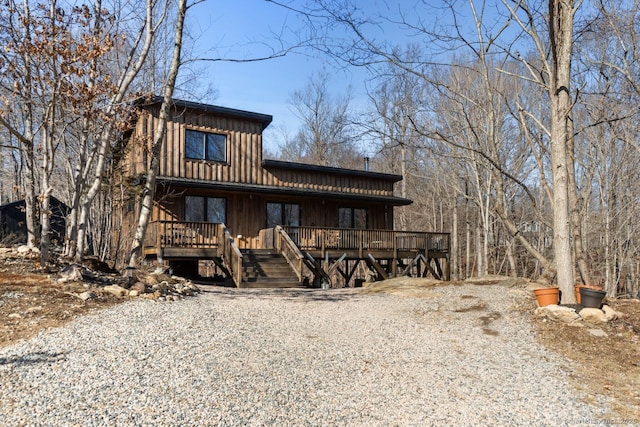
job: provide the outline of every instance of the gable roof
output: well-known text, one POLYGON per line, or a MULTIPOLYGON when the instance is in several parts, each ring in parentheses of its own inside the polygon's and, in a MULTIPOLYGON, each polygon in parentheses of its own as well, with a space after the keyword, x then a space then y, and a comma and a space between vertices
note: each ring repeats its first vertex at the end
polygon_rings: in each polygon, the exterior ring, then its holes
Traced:
MULTIPOLYGON (((210 113, 225 117, 248 120, 261 123, 263 131, 272 121, 273 117, 270 115, 242 110, 214 105, 176 99, 172 99, 172 107, 190 109, 210 113)), ((163 97, 159 96, 155 96, 151 98, 143 98, 139 100, 138 105, 143 106, 158 105, 162 103, 163 97)))

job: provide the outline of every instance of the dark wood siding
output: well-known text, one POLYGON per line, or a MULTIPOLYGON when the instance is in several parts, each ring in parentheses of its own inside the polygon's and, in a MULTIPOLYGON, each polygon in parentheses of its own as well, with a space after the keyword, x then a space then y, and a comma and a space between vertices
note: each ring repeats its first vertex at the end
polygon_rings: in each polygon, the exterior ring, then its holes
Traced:
POLYGON ((301 226, 332 227, 338 227, 338 209, 342 207, 367 209, 368 219, 368 229, 393 229, 392 208, 383 204, 375 203, 353 203, 343 200, 326 200, 310 197, 294 197, 206 190, 191 188, 186 189, 174 188, 162 188, 158 195, 158 201, 154 210, 153 220, 170 220, 185 221, 184 210, 185 196, 196 196, 219 197, 226 199, 226 225, 235 237, 243 236, 237 240, 240 247, 256 247, 256 240, 260 230, 266 227, 266 203, 284 203, 299 204, 301 209, 301 226))
MULTIPOLYGON (((175 111, 167 125, 167 135, 161 151, 160 175, 164 177, 247 184, 312 190, 316 191, 388 196, 393 196, 394 182, 386 179, 295 169, 267 169, 262 167, 262 123, 243 119, 233 119, 190 110, 175 111), (205 132, 221 133, 227 135, 227 162, 185 159, 185 133, 187 129, 205 132)), ((157 123, 157 108, 145 112, 138 122, 129 144, 130 173, 144 175, 149 164, 147 153, 150 147, 152 135, 157 123)))
MULTIPOLYGON (((349 194, 383 198, 393 196, 395 178, 381 174, 366 174, 361 171, 348 171, 331 168, 309 167, 269 161, 263 167, 262 150, 262 132, 266 123, 249 115, 228 116, 186 108, 173 110, 167 126, 167 134, 161 150, 159 175, 169 182, 173 179, 174 185, 159 185, 151 221, 184 221, 184 202, 187 195, 225 198, 227 202, 226 225, 237 241, 239 247, 257 247, 258 232, 266 226, 266 204, 270 202, 293 203, 299 204, 301 209, 301 226, 338 227, 338 208, 367 208, 369 229, 393 229, 393 206, 377 201, 351 200, 343 194, 349 194), (226 134, 226 162, 187 159, 185 155, 185 136, 187 130, 226 134), (223 188, 205 188, 208 182, 237 185, 238 192, 223 188), (275 191, 269 195, 270 189, 284 188, 296 190, 296 195, 284 195, 275 191), (249 186, 261 187, 259 192, 248 192, 249 186), (306 196, 305 191, 317 193, 306 196), (190 179, 195 183, 187 184, 190 179)), ((157 121, 158 104, 144 110, 137 123, 127 146, 126 165, 131 176, 141 178, 133 182, 142 183, 151 159, 147 158, 157 121)), ((132 228, 132 224, 122 224, 132 228)))

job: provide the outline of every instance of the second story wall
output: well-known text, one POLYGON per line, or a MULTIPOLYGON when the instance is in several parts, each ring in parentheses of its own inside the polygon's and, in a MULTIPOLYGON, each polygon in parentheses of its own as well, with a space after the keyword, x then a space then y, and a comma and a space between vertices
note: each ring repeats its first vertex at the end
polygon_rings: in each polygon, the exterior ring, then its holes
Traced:
MULTIPOLYGON (((160 155, 160 176, 198 180, 243 183, 255 183, 260 180, 262 172, 261 166, 262 154, 262 133, 266 119, 262 121, 246 119, 185 108, 176 107, 172 111, 171 116, 167 124, 167 131, 160 155), (202 153, 211 150, 211 145, 224 146, 224 158, 215 155, 213 159, 200 158, 202 153), (193 138, 204 137, 202 152, 195 152, 193 148, 193 138), (213 137, 214 141, 208 142, 207 137, 213 137), (189 148, 187 138, 191 139, 189 148)), ((150 161, 148 154, 152 136, 157 125, 159 106, 155 104, 144 111, 138 121, 130 143, 131 174, 145 174, 150 161)))
MULTIPOLYGON (((172 109, 160 155, 160 177, 197 185, 205 185, 212 182, 219 183, 294 189, 314 192, 337 193, 378 196, 393 196, 395 182, 401 178, 394 175, 301 164, 271 160, 262 160, 262 133, 271 120, 271 116, 212 106, 182 102, 172 109)), ((131 175, 146 175, 150 162, 149 153, 152 137, 158 121, 159 103, 145 107, 137 122, 128 145, 129 171, 131 175)))

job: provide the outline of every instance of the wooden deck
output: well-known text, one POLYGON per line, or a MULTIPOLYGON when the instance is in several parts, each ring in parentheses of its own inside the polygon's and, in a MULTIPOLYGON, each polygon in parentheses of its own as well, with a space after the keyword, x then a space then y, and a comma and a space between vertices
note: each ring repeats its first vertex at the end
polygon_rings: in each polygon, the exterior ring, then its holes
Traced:
POLYGON ((347 257, 364 258, 370 254, 382 256, 393 256, 405 254, 409 255, 420 251, 427 252, 441 252, 445 253, 449 251, 449 233, 437 233, 385 230, 348 229, 312 227, 282 227, 301 250, 325 257, 325 253, 347 253, 347 257))
POLYGON ((200 222, 170 221, 154 221, 149 224, 147 230, 144 241, 143 250, 145 256, 156 256, 160 259, 171 258, 211 258, 218 257, 224 230, 223 224, 200 222))
MULTIPOLYGON (((260 247, 255 249, 277 249, 286 259, 301 280, 305 277, 315 282, 332 280, 332 274, 339 272, 346 283, 350 282, 360 262, 366 263, 380 279, 401 275, 412 275, 425 276, 429 273, 440 279, 449 279, 450 233, 442 233, 384 230, 350 229, 319 227, 292 227, 288 226, 261 230, 258 241, 260 247)), ((156 257, 159 261, 185 259, 212 259, 218 262, 234 280, 237 286, 242 282, 242 253, 236 245, 232 236, 223 224, 179 221, 157 221, 149 224, 144 246, 144 254, 148 257, 156 257)))

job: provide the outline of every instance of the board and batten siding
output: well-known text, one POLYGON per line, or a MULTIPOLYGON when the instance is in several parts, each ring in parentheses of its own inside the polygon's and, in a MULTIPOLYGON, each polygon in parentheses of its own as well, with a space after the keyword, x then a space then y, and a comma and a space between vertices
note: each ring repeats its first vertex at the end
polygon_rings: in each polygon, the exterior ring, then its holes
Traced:
MULTIPOLYGON (((209 181, 245 184, 326 192, 361 194, 376 196, 393 196, 394 182, 387 179, 336 173, 325 173, 315 170, 277 168, 269 169, 262 167, 262 123, 248 119, 224 117, 215 114, 186 109, 174 110, 167 124, 167 133, 161 150, 159 176, 200 181, 209 181), (185 158, 185 137, 187 129, 227 135, 227 162, 218 162, 185 158)), ((158 107, 150 107, 142 113, 130 141, 129 162, 131 175, 145 175, 150 162, 147 154, 150 148, 151 138, 157 123, 158 107)))

